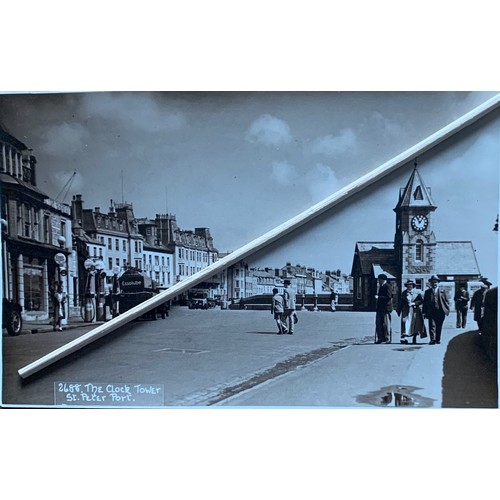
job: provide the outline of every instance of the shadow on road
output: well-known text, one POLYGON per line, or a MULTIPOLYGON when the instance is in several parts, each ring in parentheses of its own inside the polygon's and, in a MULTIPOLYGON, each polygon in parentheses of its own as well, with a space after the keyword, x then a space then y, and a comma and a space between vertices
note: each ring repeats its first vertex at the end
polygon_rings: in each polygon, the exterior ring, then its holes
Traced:
POLYGON ((457 336, 450 341, 444 358, 442 388, 442 408, 498 408, 498 390, 497 367, 492 360, 488 358, 481 345, 481 339, 477 331, 470 331, 457 336))

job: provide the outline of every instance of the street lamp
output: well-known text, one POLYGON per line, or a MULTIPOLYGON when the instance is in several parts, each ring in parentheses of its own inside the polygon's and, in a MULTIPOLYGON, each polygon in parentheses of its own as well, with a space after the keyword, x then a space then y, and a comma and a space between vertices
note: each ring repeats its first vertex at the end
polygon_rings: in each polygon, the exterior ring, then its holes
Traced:
POLYGON ((85 300, 85 306, 83 314, 83 320, 86 322, 92 322, 94 318, 94 312, 93 295, 90 290, 91 290, 91 280, 93 275, 95 275, 95 264, 94 260, 89 258, 84 263, 84 267, 87 273, 86 280, 85 292, 84 296, 85 300))
POLYGON ((101 290, 101 283, 102 277, 104 273, 104 263, 100 260, 95 261, 96 277, 96 288, 97 310, 97 321, 101 321, 105 319, 104 314, 104 294, 101 290))

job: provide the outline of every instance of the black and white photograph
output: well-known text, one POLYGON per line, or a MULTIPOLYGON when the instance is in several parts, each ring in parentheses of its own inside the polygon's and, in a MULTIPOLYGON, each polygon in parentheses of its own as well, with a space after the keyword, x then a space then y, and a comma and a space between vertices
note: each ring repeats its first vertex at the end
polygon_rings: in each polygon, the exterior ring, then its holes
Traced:
POLYGON ((323 498, 488 497, 497 490, 494 452, 500 441, 498 418, 497 315, 500 126, 497 17, 489 1, 452 5, 433 2, 199 2, 23 2, 4 2, 1 8, 0 149, 2 326, 0 396, 1 487, 3 496, 67 498, 323 498))
POLYGON ((500 99, 495 92, 82 92, 78 93, 0 94, 2 261, 2 405, 7 407, 92 408, 498 408, 497 313, 500 99))

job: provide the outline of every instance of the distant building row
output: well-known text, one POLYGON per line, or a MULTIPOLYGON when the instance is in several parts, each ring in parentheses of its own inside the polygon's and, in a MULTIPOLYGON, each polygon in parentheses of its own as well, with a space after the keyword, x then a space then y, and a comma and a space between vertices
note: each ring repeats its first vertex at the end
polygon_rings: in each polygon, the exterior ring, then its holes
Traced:
MULTIPOLYGON (((132 204, 111 202, 108 211, 102 211, 99 207, 85 208, 81 194, 74 195, 70 206, 47 196, 36 185, 36 159, 31 149, 0 127, 0 158, 2 237, 2 296, 22 305, 24 319, 41 320, 48 319, 51 309, 51 294, 56 282, 61 282, 68 295, 67 316, 80 316, 85 298, 92 297, 96 305, 110 285, 125 271, 132 268, 140 270, 160 288, 168 288, 216 262, 220 256, 208 228, 197 228, 193 231, 178 228, 175 214, 159 214, 153 219, 135 217, 132 204)), ((271 294, 274 287, 281 288, 284 278, 292 278, 298 293, 311 294, 326 292, 349 293, 352 288, 351 280, 339 271, 322 273, 314 269, 288 264, 280 269, 255 269, 242 262, 199 284, 196 289, 205 291, 209 297, 219 297, 224 300, 238 300, 256 295, 271 294)))

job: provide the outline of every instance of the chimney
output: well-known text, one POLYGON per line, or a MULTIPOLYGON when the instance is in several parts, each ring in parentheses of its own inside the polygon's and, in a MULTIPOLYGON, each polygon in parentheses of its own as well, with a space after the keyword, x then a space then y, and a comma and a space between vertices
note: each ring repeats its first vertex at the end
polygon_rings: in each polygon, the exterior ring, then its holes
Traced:
POLYGON ((81 224, 83 217, 83 203, 82 196, 81 194, 77 194, 73 196, 72 205, 72 219, 73 221, 77 221, 81 224))

